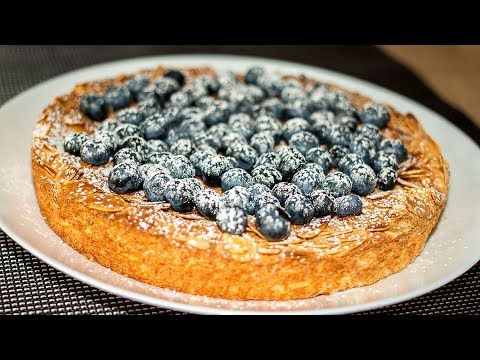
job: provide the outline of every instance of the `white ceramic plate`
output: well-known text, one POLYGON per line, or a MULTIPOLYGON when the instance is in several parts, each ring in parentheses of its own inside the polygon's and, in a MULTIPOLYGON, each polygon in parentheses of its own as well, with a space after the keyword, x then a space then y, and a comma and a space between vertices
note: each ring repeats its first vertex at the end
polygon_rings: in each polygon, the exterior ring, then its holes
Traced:
POLYGON ((180 56, 162 56, 120 61, 90 67, 62 75, 36 86, 7 102, 0 110, 0 227, 25 249, 59 270, 95 287, 136 301, 187 312, 215 314, 307 313, 314 314, 337 314, 361 311, 396 303, 424 294, 441 286, 465 272, 480 259, 480 242, 478 238, 480 227, 480 152, 478 146, 457 128, 441 116, 413 101, 393 92, 361 80, 323 69, 287 62, 250 57, 206 55, 184 55, 180 56), (31 177, 30 146, 34 124, 42 109, 57 96, 69 92, 76 83, 135 71, 160 64, 175 66, 187 66, 210 65, 219 70, 228 69, 243 71, 249 66, 260 65, 270 70, 294 74, 302 73, 322 81, 335 83, 349 89, 360 92, 378 101, 391 104, 402 112, 410 112, 416 115, 430 134, 440 145, 446 158, 451 163, 451 185, 447 205, 435 230, 421 255, 404 270, 370 286, 353 289, 327 296, 295 301, 232 301, 189 295, 144 284, 123 276, 88 260, 64 243, 46 224, 38 208, 31 177))

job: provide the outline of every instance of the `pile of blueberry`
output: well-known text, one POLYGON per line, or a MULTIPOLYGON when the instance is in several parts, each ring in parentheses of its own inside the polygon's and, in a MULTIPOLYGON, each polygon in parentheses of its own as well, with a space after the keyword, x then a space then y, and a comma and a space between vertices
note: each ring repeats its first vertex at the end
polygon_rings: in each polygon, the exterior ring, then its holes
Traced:
POLYGON ((122 86, 109 88, 103 95, 89 94, 81 98, 80 111, 91 119, 102 122, 93 136, 77 133, 66 138, 64 148, 66 152, 80 157, 90 165, 102 165, 113 159, 114 166, 107 179, 111 191, 121 194, 143 189, 149 201, 168 201, 174 211, 191 211, 194 207, 206 218, 216 220, 221 230, 232 234, 242 234, 247 226, 247 214, 256 215, 257 229, 270 241, 280 241, 289 236, 291 224, 307 224, 316 216, 337 215, 341 217, 361 214, 363 197, 376 189, 390 190, 396 182, 399 165, 408 155, 405 145, 399 140, 382 139, 381 130, 391 118, 386 106, 368 102, 359 112, 342 91, 331 91, 327 85, 319 83, 303 86, 299 81, 275 77, 259 67, 253 67, 241 78, 231 73, 215 76, 200 76, 186 84, 182 71, 170 70, 153 82, 143 75, 134 76, 122 86), (111 109, 115 111, 115 118, 104 120, 111 109), (204 184, 222 189, 223 193, 204 187, 204 184))

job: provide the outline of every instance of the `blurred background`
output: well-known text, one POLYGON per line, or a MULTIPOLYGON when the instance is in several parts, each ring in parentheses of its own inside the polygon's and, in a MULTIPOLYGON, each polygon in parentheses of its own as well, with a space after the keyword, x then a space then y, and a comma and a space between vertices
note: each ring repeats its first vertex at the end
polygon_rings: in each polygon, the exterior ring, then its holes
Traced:
POLYGON ((405 65, 413 71, 441 97, 466 113, 476 124, 480 126, 480 103, 479 99, 480 89, 480 46, 455 45, 445 46, 397 46, 380 46, 381 50, 401 63, 405 65))

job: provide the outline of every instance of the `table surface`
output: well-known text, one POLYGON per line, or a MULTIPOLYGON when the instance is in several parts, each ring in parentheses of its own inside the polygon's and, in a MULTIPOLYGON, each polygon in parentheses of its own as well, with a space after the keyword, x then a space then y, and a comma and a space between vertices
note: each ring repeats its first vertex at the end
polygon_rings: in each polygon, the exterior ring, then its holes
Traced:
MULTIPOLYGON (((414 75, 401 65, 389 58, 375 47, 287 46, 169 46, 0 46, 0 105, 17 94, 42 81, 67 71, 101 62, 138 56, 173 53, 200 52, 205 53, 209 52, 264 56, 303 62, 344 72, 391 88, 413 98, 439 112, 468 132, 479 143, 480 131, 464 115, 441 100, 414 75)), ((56 270, 24 250, 0 230, 0 314, 158 314, 181 315, 182 313, 142 304, 112 295, 78 281, 56 270)), ((452 282, 428 294, 406 302, 367 312, 361 314, 480 314, 480 264, 477 263, 472 269, 452 282)))

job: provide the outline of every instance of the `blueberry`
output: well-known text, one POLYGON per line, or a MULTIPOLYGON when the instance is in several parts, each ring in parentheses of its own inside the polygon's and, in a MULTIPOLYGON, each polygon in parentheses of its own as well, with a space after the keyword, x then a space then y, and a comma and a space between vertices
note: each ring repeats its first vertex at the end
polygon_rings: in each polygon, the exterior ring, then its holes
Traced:
POLYGON ((136 100, 141 103, 146 103, 160 107, 161 105, 159 101, 158 97, 155 91, 155 84, 150 84, 147 86, 139 92, 138 92, 136 96, 136 100))
POLYGON ((161 111, 160 114, 165 120, 167 126, 175 126, 179 125, 182 121, 183 120, 178 109, 172 108, 168 108, 161 111))
POLYGON ((194 141, 192 142, 197 146, 207 145, 213 148, 217 151, 221 150, 222 144, 222 139, 220 138, 215 134, 211 134, 204 132, 199 133, 195 134, 190 138, 194 141))
POLYGON ((287 199, 291 196, 295 194, 302 194, 301 190, 294 184, 285 182, 280 182, 274 186, 272 190, 272 194, 279 200, 281 206, 284 206, 287 199))
POLYGON ((170 150, 172 154, 177 155, 182 155, 188 158, 195 152, 195 147, 192 142, 188 139, 180 139, 174 144, 173 144, 170 150))
POLYGON ((196 178, 192 177, 191 178, 187 178, 183 179, 189 186, 191 186, 195 194, 197 192, 205 189, 204 184, 203 182, 196 178))
POLYGON ((395 155, 397 159, 398 163, 400 163, 407 159, 408 153, 407 149, 404 143, 399 140, 385 139, 380 143, 380 145, 379 149, 387 153, 390 153, 395 155))
POLYGON ((327 191, 322 190, 318 190, 311 193, 310 196, 314 210, 314 215, 318 217, 324 216, 331 215, 333 211, 334 199, 327 191))
POLYGON ((187 134, 188 138, 192 138, 199 134, 204 133, 206 129, 206 125, 205 124, 202 120, 200 116, 193 116, 191 117, 185 118, 182 122, 178 127, 176 131, 187 134))
POLYGON ((126 86, 119 87, 112 87, 106 90, 104 96, 105 104, 110 107, 114 110, 118 110, 124 108, 128 106, 132 100, 132 97, 130 92, 126 86))
POLYGON ((195 176, 195 170, 189 159, 182 155, 171 156, 170 160, 166 162, 164 166, 169 170, 173 178, 178 179, 190 178, 195 176))
POLYGON ((307 152, 305 156, 305 160, 310 163, 314 163, 321 166, 323 170, 324 174, 328 172, 332 166, 332 158, 330 153, 326 150, 320 147, 314 147, 307 152))
POLYGON ((293 153, 302 155, 298 152, 298 151, 288 146, 281 146, 276 149, 275 148, 275 153, 281 158, 288 154, 293 154, 293 153))
POLYGON ((185 82, 185 77, 183 73, 181 71, 177 70, 168 70, 162 75, 165 77, 174 79, 178 84, 179 86, 183 86, 185 82))
POLYGON ((173 210, 178 211, 192 211, 194 204, 195 192, 195 188, 191 182, 188 182, 183 179, 173 179, 168 181, 165 185, 165 191, 164 189, 165 198, 170 204, 173 210))
POLYGON ((257 118, 255 124, 255 133, 259 133, 264 131, 268 131, 272 134, 274 138, 276 143, 281 140, 282 132, 282 127, 280 122, 274 118, 269 116, 262 115, 257 118))
POLYGON ((239 164, 237 160, 235 158, 226 156, 225 159, 230 165, 231 170, 232 169, 237 168, 239 168, 239 164))
POLYGON ((317 136, 321 144, 325 144, 329 142, 330 135, 332 131, 332 127, 333 125, 332 121, 328 119, 328 114, 334 114, 330 112, 317 112, 310 117, 310 131, 317 136))
POLYGON ((151 116, 155 115, 159 113, 161 109, 159 105, 155 103, 147 102, 143 102, 138 105, 137 110, 138 112, 143 114, 143 116, 145 119, 151 116))
POLYGON ((149 80, 146 76, 142 75, 136 75, 136 76, 132 78, 125 83, 125 85, 130 92, 133 98, 136 100, 139 93, 146 87, 150 84, 149 80))
POLYGON ((102 141, 103 143, 107 148, 109 152, 109 155, 114 155, 117 150, 119 146, 119 140, 115 133, 113 132, 108 131, 104 130, 105 131, 99 131, 94 134, 93 138, 102 141))
POLYGON ((253 99, 250 98, 245 94, 239 91, 232 91, 228 103, 228 109, 231 114, 238 113, 242 113, 251 114, 253 110, 253 99))
POLYGON ((157 164, 162 166, 167 167, 167 164, 170 163, 173 157, 171 153, 163 151, 158 151, 160 152, 155 152, 150 154, 147 158, 145 162, 148 163, 157 164))
POLYGON ((196 175, 199 176, 201 175, 201 167, 204 160, 215 155, 216 155, 216 150, 208 146, 203 146, 205 147, 199 148, 197 146, 197 151, 192 154, 189 159, 194 167, 196 171, 196 175))
POLYGON ((156 164, 147 163, 139 166, 140 176, 143 183, 147 178, 155 173, 159 173, 170 174, 170 172, 164 167, 160 165, 156 164))
POLYGON ((271 133, 272 132, 267 131, 263 131, 253 135, 250 140, 250 146, 254 148, 257 152, 258 155, 261 155, 265 153, 271 152, 274 150, 275 142, 274 138, 271 133))
POLYGON ((278 199, 270 193, 266 194, 261 194, 254 197, 254 199, 253 203, 254 207, 253 212, 256 213, 262 208, 269 204, 274 206, 281 207, 281 205, 278 199))
POLYGON ((68 153, 77 156, 81 155, 80 154, 80 150, 82 146, 89 138, 85 133, 79 132, 80 133, 75 133, 65 138, 64 145, 64 150, 68 153))
POLYGON ((221 138, 221 149, 225 152, 228 148, 237 143, 243 143, 248 145, 246 140, 243 136, 236 132, 230 132, 221 138))
POLYGON ((349 145, 349 149, 351 153, 359 155, 365 163, 370 164, 375 156, 376 152, 375 145, 372 141, 367 138, 363 137, 355 137, 349 145))
POLYGON ((229 105, 226 101, 220 100, 215 100, 212 104, 205 109, 205 114, 203 119, 206 125, 210 126, 228 121, 229 111, 228 107, 229 105))
POLYGON ((130 148, 136 151, 140 155, 144 154, 147 150, 147 142, 142 137, 136 136, 130 136, 125 139, 124 140, 122 144, 122 148, 130 148))
POLYGON ((395 170, 399 169, 398 168, 398 164, 396 156, 394 154, 383 152, 385 151, 379 151, 376 155, 373 160, 373 169, 376 173, 380 172, 383 168, 392 168, 395 170))
POLYGON ((210 95, 217 94, 220 89, 220 83, 216 77, 215 78, 207 75, 205 75, 200 77, 197 79, 201 79, 207 91, 210 95))
POLYGON ((173 94, 172 94, 169 100, 170 107, 172 108, 181 109, 179 110, 186 108, 190 105, 190 100, 188 96, 184 93, 182 92, 178 92, 173 94))
POLYGON ((281 83, 279 79, 273 76, 264 74, 264 75, 257 77, 256 84, 258 86, 262 89, 266 96, 270 98, 272 97, 276 97, 280 95, 281 87, 281 83))
POLYGON ((98 128, 97 131, 109 131, 116 132, 117 128, 124 124, 120 123, 114 119, 108 119, 104 121, 103 121, 98 128))
POLYGON ((239 163, 239 167, 243 169, 248 171, 252 169, 254 165, 258 158, 255 149, 250 146, 246 144, 240 143, 236 143, 238 144, 234 144, 227 149, 226 154, 228 156, 234 157, 239 163))
POLYGON ((187 95, 190 101, 190 102, 194 102, 200 98, 205 96, 209 94, 206 88, 200 85, 189 84, 184 87, 182 91, 187 95))
POLYGON ((254 166, 254 168, 262 165, 266 165, 270 166, 274 168, 277 168, 280 163, 280 157, 277 153, 273 152, 269 152, 262 154, 258 159, 254 166))
POLYGON ((309 111, 314 112, 321 110, 325 110, 328 109, 329 105, 328 92, 329 91, 324 88, 317 88, 309 94, 309 98, 308 99, 307 104, 309 111))
POLYGON ((356 134, 361 137, 365 137, 369 139, 375 143, 377 147, 378 147, 382 139, 382 137, 380 129, 376 125, 370 124, 361 124, 361 125, 357 127, 356 134))
POLYGON ((122 140, 130 136, 141 136, 141 132, 139 127, 135 125, 131 124, 123 124, 116 129, 115 133, 119 139, 120 140, 122 140))
POLYGON ((320 176, 324 175, 324 172, 323 167, 317 164, 313 163, 308 163, 302 168, 309 171, 316 172, 320 174, 320 176))
POLYGON ((325 178, 325 175, 308 169, 302 169, 295 174, 292 179, 292 184, 296 185, 301 191, 305 195, 310 195, 313 191, 318 190, 322 188, 322 184, 325 178))
POLYGON ((289 215, 291 223, 300 225, 304 224, 308 224, 312 219, 314 214, 314 208, 311 201, 306 197, 302 195, 293 195, 286 200, 285 207, 285 212, 289 215))
POLYGON ((207 110, 209 106, 213 105, 213 104, 215 100, 213 97, 210 96, 206 96, 196 100, 194 105, 197 107, 198 107, 203 111, 207 110))
POLYGON ((289 148, 291 149, 280 155, 280 164, 278 165, 278 169, 282 175, 282 178, 286 181, 290 180, 295 173, 305 166, 305 158, 300 152, 293 148, 289 148))
POLYGON ((352 136, 352 134, 349 128, 344 125, 340 124, 333 124, 330 129, 330 132, 327 137, 327 141, 330 146, 335 145, 348 146, 350 143, 352 136))
POLYGON ((352 189, 352 182, 348 175, 341 172, 335 172, 327 175, 323 183, 323 190, 327 191, 331 195, 336 198, 342 196, 346 195, 350 193, 352 189))
POLYGON ((237 80, 236 74, 232 71, 226 71, 219 74, 217 75, 217 79, 220 84, 221 87, 225 88, 230 87, 234 87, 238 85, 237 80))
POLYGON ((128 123, 139 126, 138 125, 144 120, 144 113, 142 112, 137 111, 139 110, 132 108, 128 108, 130 109, 125 109, 121 111, 117 114, 116 120, 122 123, 128 123))
POLYGON ((120 150, 114 155, 113 162, 115 165, 126 162, 133 162, 139 165, 142 163, 142 155, 140 154, 136 151, 130 148, 125 148, 120 150))
POLYGON ((93 94, 88 94, 83 96, 80 102, 80 111, 85 115, 91 119, 96 121, 100 121, 106 118, 108 112, 108 108, 103 97, 101 95, 93 94))
POLYGON ((256 225, 258 229, 265 238, 269 241, 280 241, 286 239, 290 234, 291 230, 291 226, 288 215, 280 208, 276 206, 271 204, 267 204, 258 211, 256 215, 256 225))
POLYGON ((361 196, 366 196, 370 194, 374 191, 377 181, 375 173, 371 167, 365 164, 360 164, 353 167, 350 172, 350 178, 352 182, 352 191, 357 194, 361 196))
POLYGON ((258 78, 265 75, 265 70, 261 67, 252 67, 246 72, 244 80, 246 84, 256 84, 258 78))
POLYGON ((383 168, 377 175, 377 187, 382 190, 386 191, 387 190, 391 190, 394 186, 398 178, 395 169, 391 168, 383 168))
POLYGON ((346 174, 349 174, 351 170, 355 165, 362 164, 364 163, 362 159, 359 155, 355 154, 347 154, 347 155, 343 157, 340 161, 338 165, 339 170, 346 174))
POLYGON ((359 196, 354 194, 343 196, 335 199, 334 208, 334 213, 340 217, 344 217, 354 215, 359 215, 362 210, 362 201, 359 196))
POLYGON ((170 97, 174 93, 179 90, 179 85, 177 81, 171 78, 167 77, 162 77, 154 83, 154 90, 158 100, 160 104, 164 104, 170 97))
POLYGON ((257 183, 248 187, 249 190, 251 194, 253 200, 255 201, 255 199, 259 196, 268 195, 272 195, 273 197, 271 189, 266 186, 262 184, 257 183))
POLYGON ((328 124, 333 124, 335 120, 335 114, 332 112, 328 110, 320 110, 311 114, 309 118, 308 119, 311 125, 312 125, 317 122, 324 122, 328 124))
POLYGON ((267 165, 261 165, 254 168, 251 173, 254 183, 259 183, 265 185, 270 188, 271 188, 276 184, 282 181, 282 176, 280 172, 275 168, 271 166, 267 165))
POLYGON ((258 114, 259 116, 263 114, 263 115, 272 116, 276 118, 280 118, 283 117, 284 107, 284 106, 280 100, 276 98, 271 98, 262 102, 258 109, 258 114))
POLYGON ((356 107, 348 100, 339 100, 335 105, 333 109, 335 113, 338 117, 343 116, 358 116, 358 112, 356 107))
POLYGON ((246 229, 247 225, 247 214, 245 210, 241 208, 233 206, 220 206, 216 216, 216 220, 219 227, 222 231, 232 234, 239 235, 243 233, 246 229))
POLYGON ((164 190, 164 195, 166 199, 170 204, 173 210, 179 212, 190 211, 194 208, 195 189, 194 185, 190 182, 184 180, 186 179, 173 179, 168 181, 165 185, 164 190))
POLYGON ((342 125, 346 127, 352 132, 353 132, 356 130, 357 126, 357 122, 356 118, 350 115, 342 115, 337 118, 337 123, 342 125))
POLYGON ((195 205, 199 213, 205 217, 210 220, 215 220, 221 203, 221 198, 219 193, 211 189, 205 189, 196 192, 195 197, 195 205))
POLYGON ((253 179, 251 175, 243 169, 239 168, 234 168, 225 172, 221 177, 221 187, 223 191, 227 191, 236 186, 240 186, 247 187, 251 186, 253 183, 253 179))
POLYGON ((210 127, 206 132, 206 133, 210 135, 210 134, 218 136, 220 138, 222 138, 227 135, 231 133, 232 133, 232 131, 230 127, 225 123, 220 123, 210 127))
POLYGON ((80 156, 82 160, 91 165, 98 166, 107 163, 109 160, 109 151, 107 147, 101 140, 95 139, 89 139, 83 143, 80 149, 80 156))
POLYGON ((122 194, 136 190, 140 187, 141 183, 140 171, 139 170, 138 165, 132 162, 125 162, 114 166, 109 174, 108 179, 108 185, 110 189, 116 193, 122 194))
POLYGON ((255 130, 255 123, 249 115, 240 113, 239 114, 235 114, 229 117, 228 124, 231 127, 232 131, 239 134, 248 140, 254 134, 255 130))
POLYGON ((349 103, 348 97, 343 92, 338 90, 334 91, 326 90, 325 92, 325 96, 329 104, 329 109, 335 112, 336 114, 339 104, 342 103, 349 103))
POLYGON ((264 100, 265 96, 264 92, 257 86, 253 85, 247 85, 245 88, 245 93, 251 100, 252 98, 253 103, 259 103, 264 100))
POLYGON ((232 168, 230 163, 222 156, 218 155, 214 155, 203 160, 200 168, 203 180, 207 185, 212 186, 221 186, 221 181, 222 175, 232 168))
POLYGON ((308 100, 304 99, 298 99, 284 105, 283 112, 283 116, 285 120, 287 120, 298 117, 303 118, 309 118, 310 116, 310 112, 308 109, 308 100))
POLYGON ((372 124, 377 126, 380 128, 384 127, 390 119, 390 114, 388 110, 385 106, 379 104, 367 103, 363 108, 359 115, 360 118, 363 123, 372 124))
POLYGON ((140 125, 140 129, 141 133, 146 140, 155 139, 159 139, 165 135, 167 131, 167 123, 166 118, 158 114, 149 117, 140 125))
POLYGON ((146 148, 144 149, 144 153, 142 154, 145 159, 153 153, 156 152, 169 151, 169 148, 167 144, 161 140, 157 139, 151 139, 153 140, 148 140, 146 143, 146 148))
POLYGON ((239 207, 248 212, 253 213, 253 206, 250 191, 245 187, 240 186, 236 186, 231 189, 223 193, 221 201, 226 206, 234 206, 239 207))
POLYGON ((305 98, 305 94, 303 90, 303 89, 295 87, 290 86, 286 86, 288 87, 283 88, 281 92, 280 97, 283 102, 287 104, 293 102, 297 100, 304 100, 305 98))
POLYGON ((346 147, 339 145, 334 145, 329 148, 328 152, 330 153, 331 161, 331 166, 334 167, 338 167, 340 161, 349 153, 349 149, 346 147))
POLYGON ((288 142, 292 136, 294 134, 302 131, 309 130, 310 126, 310 125, 305 119, 299 118, 292 118, 284 123, 282 136, 284 140, 288 142))
POLYGON ((143 187, 144 192, 146 197, 151 201, 166 201, 165 194, 166 183, 173 179, 170 175, 164 172, 159 171, 148 174, 148 175, 144 182, 143 187))

